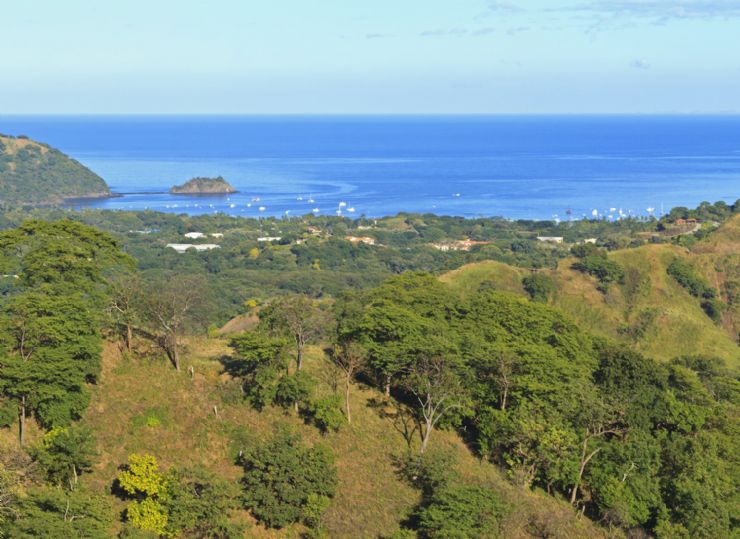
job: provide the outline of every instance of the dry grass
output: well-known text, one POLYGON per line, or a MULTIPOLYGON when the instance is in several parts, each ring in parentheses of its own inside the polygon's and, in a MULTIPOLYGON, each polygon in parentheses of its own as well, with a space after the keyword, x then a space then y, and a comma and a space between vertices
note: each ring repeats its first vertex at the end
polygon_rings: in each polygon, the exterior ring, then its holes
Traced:
MULTIPOLYGON (((205 467, 217 475, 237 481, 242 470, 234 464, 234 432, 256 441, 267 440, 278 424, 289 424, 299 431, 307 443, 329 444, 335 455, 339 478, 338 491, 324 519, 331 538, 377 538, 393 533, 418 500, 419 494, 398 477, 393 462, 407 450, 406 442, 387 413, 389 407, 375 405, 383 397, 374 389, 358 385, 353 386, 351 397, 354 421, 336 433, 322 435, 294 414, 270 407, 259 413, 243 403, 228 398, 228 376, 222 373, 219 358, 229 352, 224 339, 193 339, 187 346, 183 372, 177 373, 164 359, 155 361, 122 358, 117 346, 110 344, 105 348, 101 381, 93 390, 93 399, 84 421, 96 430, 100 456, 93 473, 85 480, 97 490, 107 491, 130 452, 149 452, 156 456, 162 467, 194 465, 205 467), (196 373, 192 379, 187 371, 191 365, 196 373)), ((568 505, 545 495, 522 490, 509 484, 497 468, 476 458, 455 433, 434 432, 432 446, 448 448, 456 454, 460 473, 472 481, 485 483, 512 508, 505 524, 508 537, 531 537, 535 526, 545 526, 556 537, 597 537, 604 534, 586 519, 577 519, 568 505)), ((321 350, 316 347, 307 354, 306 367, 320 382, 320 391, 331 391, 331 376, 321 350)), ((250 524, 246 537, 271 538, 298 537, 303 530, 300 525, 278 530, 268 530, 255 523, 245 511, 236 517, 250 524)), ((116 509, 122 511, 125 505, 118 500, 116 509)))
MULTIPOLYGON (((666 268, 675 257, 682 257, 696 267, 714 287, 721 291, 726 280, 740 280, 740 217, 736 217, 724 225, 704 242, 698 242, 692 251, 671 245, 650 245, 612 252, 609 256, 623 265, 628 273, 627 284, 612 285, 607 294, 600 293, 595 279, 569 268, 575 259, 562 260, 557 270, 546 272, 556 281, 556 291, 550 303, 559 308, 585 330, 633 346, 645 354, 659 360, 669 360, 680 355, 693 354, 709 354, 724 358, 732 369, 740 370, 740 351, 736 342, 740 321, 739 308, 726 312, 721 325, 716 324, 703 312, 697 299, 691 296, 667 274, 666 268), (640 315, 648 311, 655 312, 655 318, 643 334, 635 339, 619 330, 637 325, 640 315)), ((483 262, 468 265, 443 275, 441 279, 463 293, 473 293, 482 282, 491 281, 500 289, 522 294, 521 285, 515 281, 525 271, 495 262, 483 262)))

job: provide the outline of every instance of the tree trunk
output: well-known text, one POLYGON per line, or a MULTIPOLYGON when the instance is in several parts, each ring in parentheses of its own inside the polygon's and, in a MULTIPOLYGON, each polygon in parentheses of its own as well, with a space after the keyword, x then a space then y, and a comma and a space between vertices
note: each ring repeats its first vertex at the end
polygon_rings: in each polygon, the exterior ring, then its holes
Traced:
POLYGON ((593 451, 587 456, 586 455, 587 446, 589 438, 587 438, 584 442, 582 455, 580 467, 578 475, 572 490, 570 501, 571 505, 574 505, 576 501, 577 495, 585 468, 588 463, 600 450, 600 448, 598 448, 593 451))
POLYGON ((420 451, 421 454, 424 454, 427 448, 431 432, 433 428, 430 421, 427 420, 425 423, 425 427, 420 451))
POLYGON ((505 386, 504 389, 502 396, 501 409, 502 411, 506 411, 507 402, 508 390, 508 386, 505 386))
POLYGON ((303 346, 299 345, 298 348, 296 361, 297 363, 297 371, 300 371, 302 367, 303 355, 303 346))
POLYGON ((127 330, 126 337, 126 344, 127 350, 129 354, 132 352, 132 346, 133 332, 131 324, 127 324, 126 329, 127 330))
POLYGON ((390 397, 391 376, 386 374, 384 388, 384 393, 386 397, 390 397))
POLYGON ((345 399, 346 416, 348 424, 351 423, 350 399, 350 391, 351 381, 349 375, 346 381, 345 399))
POLYGON ((19 442, 22 447, 24 444, 25 439, 26 407, 26 397, 22 395, 19 417, 19 442))
POLYGON ((180 372, 180 365, 179 348, 176 334, 173 332, 171 335, 171 342, 170 344, 172 352, 172 360, 176 369, 176 371, 180 372))

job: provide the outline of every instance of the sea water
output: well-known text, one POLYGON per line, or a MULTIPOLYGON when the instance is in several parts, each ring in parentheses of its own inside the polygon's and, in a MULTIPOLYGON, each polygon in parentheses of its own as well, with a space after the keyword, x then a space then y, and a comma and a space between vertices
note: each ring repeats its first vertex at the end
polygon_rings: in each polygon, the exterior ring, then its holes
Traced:
POLYGON ((428 212, 445 215, 546 219, 593 217, 616 218, 621 214, 643 216, 679 205, 694 206, 703 200, 734 202, 740 195, 740 116, 26 116, 0 116, 0 133, 26 135, 62 150, 104 178, 119 197, 72 204, 107 209, 150 210, 195 214, 219 212, 243 216, 343 215, 348 217, 393 215, 399 212, 428 212), (169 195, 169 188, 196 176, 222 176, 240 192, 225 196, 169 195))

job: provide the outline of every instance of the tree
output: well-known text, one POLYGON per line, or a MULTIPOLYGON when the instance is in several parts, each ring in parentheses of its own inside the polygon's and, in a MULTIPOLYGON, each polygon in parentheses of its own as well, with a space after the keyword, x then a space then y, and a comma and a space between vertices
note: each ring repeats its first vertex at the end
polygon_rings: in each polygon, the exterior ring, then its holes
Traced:
POLYGON ((0 389, 5 397, 17 401, 19 413, 19 440, 24 444, 26 421, 29 412, 35 413, 43 425, 49 427, 67 424, 78 417, 85 408, 89 398, 86 384, 98 375, 101 344, 97 318, 85 297, 79 292, 61 292, 50 285, 39 285, 15 295, 5 306, 5 316, 0 317, 5 343, 6 355, 0 357, 2 368, 0 376, 0 389))
POLYGON ((63 537, 71 539, 106 539, 110 537, 110 529, 113 523, 113 511, 105 496, 92 493, 82 489, 66 491, 55 488, 42 487, 32 489, 25 498, 20 500, 16 517, 7 521, 1 529, 5 532, 7 537, 22 539, 30 539, 42 537, 63 537))
POLYGON ((172 469, 167 472, 160 472, 155 457, 145 454, 131 454, 125 469, 118 475, 118 485, 128 497, 135 499, 127 506, 127 519, 135 528, 151 532, 163 537, 180 537, 185 532, 201 538, 225 539, 241 537, 241 528, 229 522, 230 513, 235 506, 236 492, 229 482, 212 476, 203 470, 191 469, 180 470, 172 469))
POLYGON ((78 417, 88 402, 87 383, 94 382, 98 374, 101 345, 99 315, 105 302, 106 288, 105 273, 114 269, 133 266, 133 260, 119 251, 117 242, 109 235, 80 223, 66 220, 47 222, 33 220, 11 230, 0 232, 0 256, 13 272, 19 275, 17 291, 8 299, 0 316, 0 390, 3 396, 16 402, 19 410, 19 439, 24 442, 26 422, 29 413, 34 413, 44 427, 65 425, 78 417))
POLYGON ((257 331, 252 331, 233 337, 230 342, 230 346, 234 352, 234 357, 226 361, 225 365, 228 373, 242 381, 242 389, 253 405, 259 409, 274 401, 279 377, 287 368, 287 361, 285 357, 285 349, 287 345, 284 339, 272 337, 257 331))
POLYGON ((319 337, 327 331, 331 322, 330 314, 319 307, 314 300, 304 295, 296 295, 277 299, 259 313, 261 323, 274 332, 288 337, 294 342, 296 357, 296 369, 301 371, 305 347, 310 344, 318 342, 319 337))
POLYGON ((238 489, 237 484, 217 477, 202 468, 193 467, 182 470, 176 469, 169 472, 167 476, 167 495, 163 503, 168 516, 168 527, 177 537, 184 533, 203 539, 235 539, 243 536, 241 526, 231 523, 229 517, 237 505, 238 489))
POLYGON ((422 442, 420 452, 425 453, 432 432, 441 420, 455 412, 458 417, 468 414, 470 410, 470 403, 463 385, 450 360, 444 358, 437 352, 433 352, 428 355, 423 355, 411 366, 403 382, 403 387, 412 394, 416 404, 416 408, 423 420, 422 442))
POLYGON ((334 347, 329 354, 329 358, 342 372, 344 376, 345 388, 345 413, 348 424, 352 421, 350 402, 350 389, 356 375, 367 363, 367 354, 366 350, 356 343, 348 341, 334 347))
POLYGON ((54 484, 74 489, 78 482, 78 478, 80 474, 90 470, 95 454, 95 442, 90 428, 86 427, 75 426, 73 427, 57 427, 48 432, 36 446, 31 449, 31 456, 41 467, 45 472, 48 480, 54 484))
MULTIPOLYGON (((303 445, 299 436, 286 430, 280 430, 268 443, 259 446, 244 454, 241 461, 245 472, 242 482, 244 487, 243 499, 246 506, 258 520, 273 528, 280 528, 306 518, 310 498, 316 496, 333 497, 336 488, 337 478, 331 452, 323 446, 317 445, 310 448, 303 445)), ((316 520, 315 511, 312 510, 311 519, 316 520)))
POLYGON ((208 306, 206 280, 201 276, 188 276, 176 275, 164 280, 155 280, 148 288, 145 301, 147 317, 154 330, 160 334, 160 342, 170 360, 177 371, 181 370, 180 343, 183 332, 197 325, 203 319, 204 311, 208 306))
POLYGON ((555 289, 555 284, 552 278, 545 274, 541 273, 534 273, 523 277, 522 283, 525 290, 529 295, 532 300, 546 303, 548 299, 555 289))
POLYGON ((124 343, 128 353, 132 353, 134 327, 141 322, 141 312, 140 304, 142 300, 142 285, 137 274, 130 273, 116 276, 109 279, 110 291, 110 299, 108 312, 116 329, 122 329, 124 343))

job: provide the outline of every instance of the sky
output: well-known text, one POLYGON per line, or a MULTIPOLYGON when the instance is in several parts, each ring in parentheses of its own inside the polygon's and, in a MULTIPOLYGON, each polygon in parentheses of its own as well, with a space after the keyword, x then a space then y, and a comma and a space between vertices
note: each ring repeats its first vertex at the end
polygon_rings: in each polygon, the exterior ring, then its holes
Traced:
POLYGON ((740 113, 740 0, 205 0, 134 0, 103 2, 96 0, 39 0, 4 3, 0 20, 0 114, 92 113, 334 114, 619 113, 740 113))

